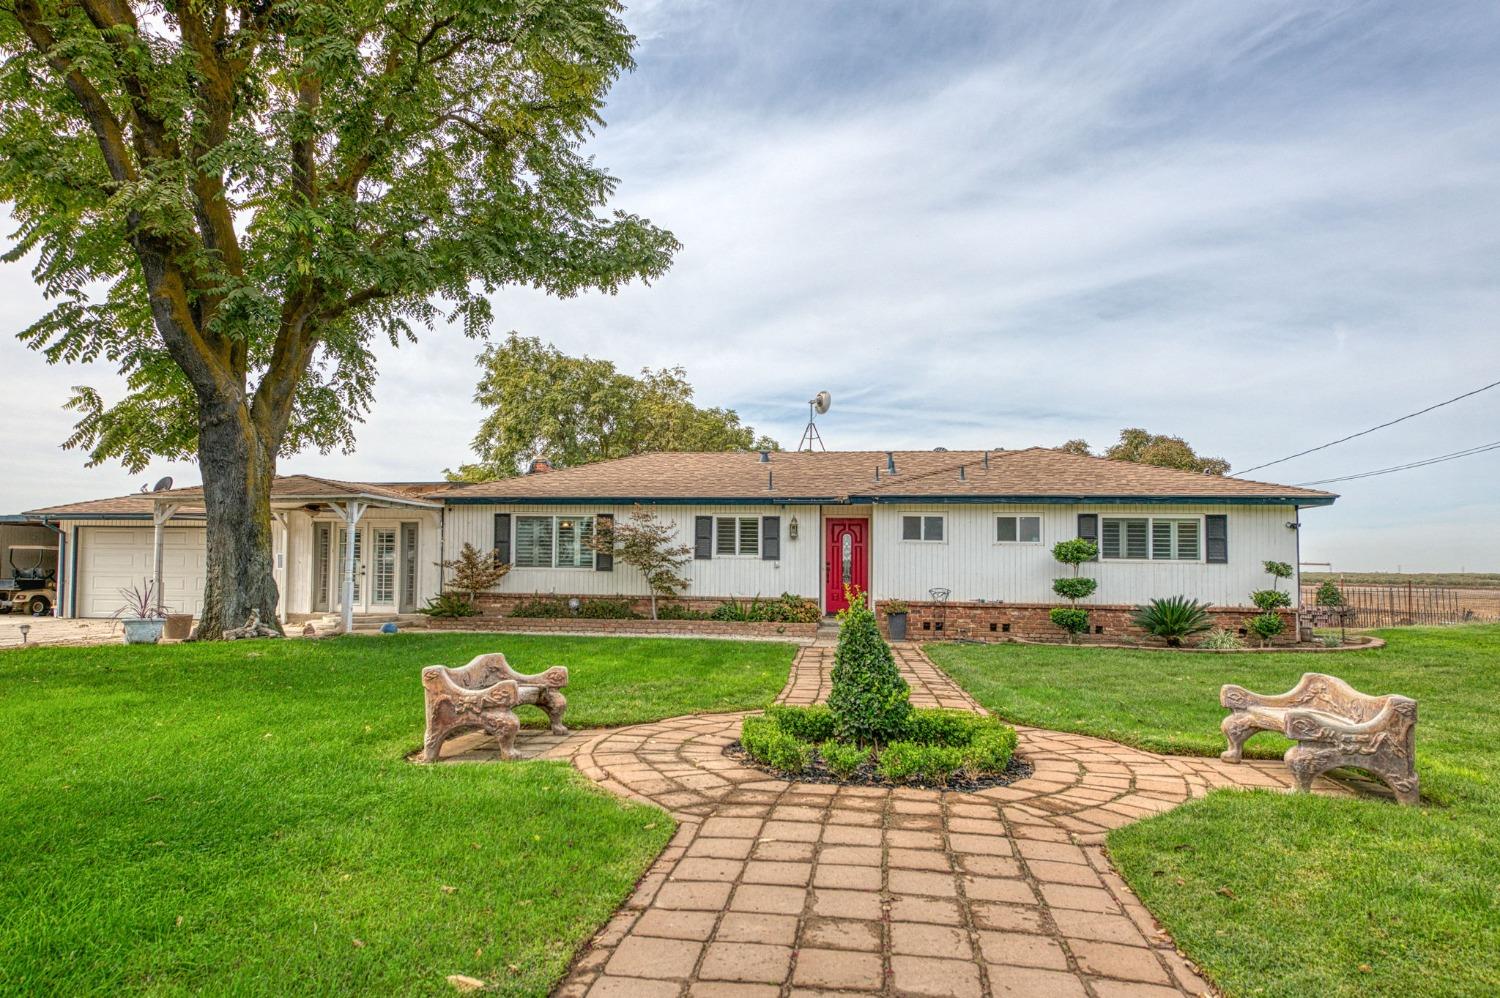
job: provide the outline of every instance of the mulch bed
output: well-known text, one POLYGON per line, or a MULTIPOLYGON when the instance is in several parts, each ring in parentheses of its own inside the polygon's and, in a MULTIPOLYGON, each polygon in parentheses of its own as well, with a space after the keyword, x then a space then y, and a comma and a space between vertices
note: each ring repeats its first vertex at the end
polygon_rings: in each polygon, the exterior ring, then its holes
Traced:
POLYGON ((872 761, 866 761, 849 779, 841 779, 830 772, 820 756, 816 756, 810 769, 794 774, 775 770, 750 757, 737 739, 723 748, 723 754, 741 764, 765 773, 774 778, 790 782, 911 788, 973 792, 993 787, 1008 785, 1031 776, 1034 770, 1031 765, 1013 756, 1003 771, 972 779, 956 776, 945 784, 911 781, 894 782, 881 777, 872 761))

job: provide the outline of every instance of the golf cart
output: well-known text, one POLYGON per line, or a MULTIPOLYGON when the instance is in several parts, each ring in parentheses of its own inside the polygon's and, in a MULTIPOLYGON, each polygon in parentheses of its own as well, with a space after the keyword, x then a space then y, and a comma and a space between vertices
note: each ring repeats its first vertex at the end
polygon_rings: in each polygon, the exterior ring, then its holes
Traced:
POLYGON ((50 613, 57 600, 56 586, 58 547, 41 545, 12 545, 7 552, 10 573, 8 577, 0 578, 0 613, 7 612, 29 613, 35 617, 50 613))

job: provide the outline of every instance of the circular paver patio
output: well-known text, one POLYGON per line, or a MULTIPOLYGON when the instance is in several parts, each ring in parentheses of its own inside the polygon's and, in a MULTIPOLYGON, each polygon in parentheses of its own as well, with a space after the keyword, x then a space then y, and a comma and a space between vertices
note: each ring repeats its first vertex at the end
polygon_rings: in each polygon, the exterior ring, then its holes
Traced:
MULTIPOLYGON (((1014 784, 972 792, 797 783, 773 779, 722 754, 737 737, 743 714, 687 717, 570 737, 545 754, 571 758, 582 772, 616 794, 662 806, 681 822, 678 833, 620 910, 584 949, 557 993, 564 996, 781 996, 830 994, 1079 996, 1130 998, 1212 993, 1109 864, 1101 843, 1107 831, 1223 786, 1289 789, 1290 780, 1280 763, 1162 756, 1091 737, 1019 727, 1019 754, 1034 767, 1033 775, 1014 784)), ((895 647, 915 703, 981 709, 913 644, 895 647)), ((826 696, 832 648, 816 644, 800 650, 780 702, 816 702, 826 696)), ((1324 779, 1322 792, 1350 792, 1324 779)))

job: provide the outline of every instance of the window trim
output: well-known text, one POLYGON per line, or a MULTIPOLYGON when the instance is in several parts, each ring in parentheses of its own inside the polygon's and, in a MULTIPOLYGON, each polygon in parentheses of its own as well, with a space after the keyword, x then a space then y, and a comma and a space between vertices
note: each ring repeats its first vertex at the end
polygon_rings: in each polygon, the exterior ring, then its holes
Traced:
POLYGON ((1043 516, 1039 513, 1018 513, 1014 514, 996 513, 993 517, 995 527, 992 538, 992 545, 1004 547, 1023 546, 1044 546, 1043 516), (1037 519, 1037 541, 1020 540, 1020 523, 1022 519, 1037 519), (999 539, 999 531, 998 522, 1002 519, 1011 519, 1016 520, 1016 533, 1017 539, 1008 541, 999 539))
POLYGON ((513 533, 511 560, 512 570, 533 571, 563 570, 568 571, 594 571, 597 553, 589 549, 588 564, 560 564, 558 554, 560 539, 560 521, 573 520, 579 533, 580 552, 585 548, 581 528, 584 522, 588 522, 588 535, 592 536, 597 521, 596 514, 553 514, 517 513, 513 516, 513 533), (549 563, 545 565, 518 565, 520 548, 520 522, 528 519, 551 520, 551 546, 549 563))
POLYGON ((712 558, 717 559, 760 559, 763 550, 764 534, 760 515, 749 516, 738 514, 713 514, 712 558), (734 521, 734 553, 723 553, 719 547, 720 527, 724 520, 734 521), (755 532, 755 550, 751 552, 741 551, 743 521, 753 521, 755 532))
MULTIPOLYGON (((1206 564, 1205 514, 1179 515, 1124 514, 1115 515, 1099 514, 1099 562, 1122 562, 1132 564, 1206 564), (1198 552, 1196 558, 1155 558, 1154 553, 1155 525, 1158 521, 1177 523, 1192 522, 1197 524, 1198 538, 1198 552), (1122 521, 1143 519, 1146 523, 1146 558, 1132 558, 1124 556, 1110 557, 1104 554, 1104 526, 1106 521, 1122 521)), ((1177 531, 1173 529, 1173 548, 1177 545, 1177 531)), ((1122 535, 1121 542, 1123 550, 1124 540, 1122 535)))
POLYGON ((944 544, 948 543, 947 517, 946 513, 901 512, 898 526, 900 537, 900 543, 913 544, 944 544), (906 518, 917 518, 921 523, 920 531, 923 536, 916 538, 905 538, 905 522, 906 518), (942 537, 935 539, 927 538, 927 521, 931 519, 937 519, 941 524, 942 537))

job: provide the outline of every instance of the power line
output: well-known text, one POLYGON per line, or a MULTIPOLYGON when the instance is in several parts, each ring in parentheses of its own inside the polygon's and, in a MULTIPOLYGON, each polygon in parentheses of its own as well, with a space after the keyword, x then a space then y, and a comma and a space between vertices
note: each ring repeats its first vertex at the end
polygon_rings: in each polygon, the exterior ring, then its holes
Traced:
POLYGON ((1427 466, 1495 450, 1500 449, 1500 440, 1443 455, 1395 466, 1350 475, 1302 483, 1302 486, 1322 485, 1371 477, 1427 466))
POLYGON ((1500 381, 1495 382, 1378 425, 1318 446, 1307 449, 1279 459, 1254 466, 1235 473, 1235 477, 1288 461, 1301 456, 1325 449, 1393 425, 1500 386, 1500 381))

